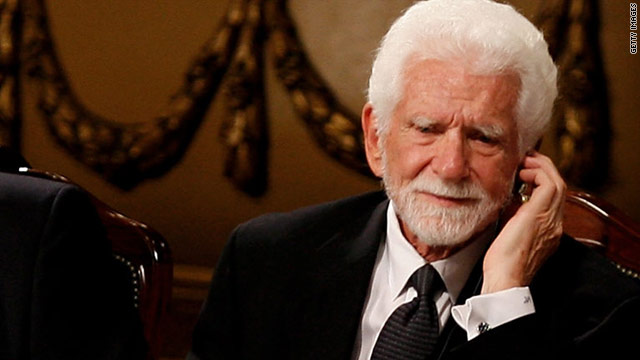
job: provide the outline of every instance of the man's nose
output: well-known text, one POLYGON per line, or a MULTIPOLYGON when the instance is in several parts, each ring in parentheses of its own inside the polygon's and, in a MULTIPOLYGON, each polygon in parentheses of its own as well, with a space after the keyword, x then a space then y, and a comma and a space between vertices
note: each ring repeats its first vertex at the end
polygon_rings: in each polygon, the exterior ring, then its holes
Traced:
POLYGON ((464 179, 469 176, 468 151, 465 147, 463 136, 458 133, 447 133, 439 141, 439 145, 436 150, 437 152, 432 161, 432 167, 435 174, 439 176, 442 180, 446 180, 456 182, 464 179))

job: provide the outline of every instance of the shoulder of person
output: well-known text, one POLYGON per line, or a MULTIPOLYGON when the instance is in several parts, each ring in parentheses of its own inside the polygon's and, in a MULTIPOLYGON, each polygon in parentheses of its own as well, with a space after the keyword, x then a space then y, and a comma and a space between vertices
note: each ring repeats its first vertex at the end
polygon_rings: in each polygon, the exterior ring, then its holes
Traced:
POLYGON ((105 231, 91 197, 86 191, 73 184, 62 181, 41 178, 25 174, 17 173, 0 172, 0 227, 4 229, 6 233, 11 233, 22 238, 38 237, 45 230, 68 232, 72 228, 77 232, 84 231, 94 236, 103 236, 105 231))
POLYGON ((60 181, 45 179, 23 174, 0 172, 0 214, 5 221, 20 220, 27 220, 23 217, 28 217, 30 222, 39 221, 46 221, 53 211, 78 212, 93 209, 89 195, 78 186, 60 181))
POLYGON ((68 191, 82 193, 84 192, 75 185, 63 182, 17 173, 0 172, 0 192, 1 200, 5 202, 11 200, 24 202, 37 199, 47 200, 59 195, 61 191, 68 191))

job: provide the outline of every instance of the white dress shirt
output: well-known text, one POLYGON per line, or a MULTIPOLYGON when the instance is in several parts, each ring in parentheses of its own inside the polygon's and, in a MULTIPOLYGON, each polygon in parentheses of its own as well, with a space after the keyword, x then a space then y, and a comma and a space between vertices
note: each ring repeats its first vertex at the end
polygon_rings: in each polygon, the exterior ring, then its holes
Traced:
MULTIPOLYGON (((434 298, 439 316, 440 330, 452 314, 459 326, 466 330, 468 339, 472 339, 488 327, 492 328, 511 320, 535 311, 528 288, 511 289, 500 293, 475 296, 467 300, 464 305, 454 305, 474 266, 483 254, 486 247, 494 236, 493 232, 487 232, 478 239, 449 257, 431 263, 441 277, 446 287, 444 291, 436 294, 434 298)), ((386 321, 396 308, 416 297, 417 292, 407 284, 413 272, 427 263, 402 234, 392 201, 387 210, 386 240, 380 246, 373 272, 354 351, 354 359, 365 360, 369 359, 378 336, 386 321)))

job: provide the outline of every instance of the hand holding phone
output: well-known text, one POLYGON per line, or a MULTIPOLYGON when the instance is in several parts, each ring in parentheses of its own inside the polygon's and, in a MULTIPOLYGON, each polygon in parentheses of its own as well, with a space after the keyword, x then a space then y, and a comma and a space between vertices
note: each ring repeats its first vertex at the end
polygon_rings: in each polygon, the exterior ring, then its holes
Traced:
POLYGON ((537 271, 544 262, 557 248, 562 232, 563 209, 566 186, 557 169, 549 158, 535 151, 526 155, 517 174, 516 189, 523 191, 514 195, 514 202, 506 209, 501 221, 502 228, 485 256, 483 267, 484 280, 482 294, 528 285, 537 271))

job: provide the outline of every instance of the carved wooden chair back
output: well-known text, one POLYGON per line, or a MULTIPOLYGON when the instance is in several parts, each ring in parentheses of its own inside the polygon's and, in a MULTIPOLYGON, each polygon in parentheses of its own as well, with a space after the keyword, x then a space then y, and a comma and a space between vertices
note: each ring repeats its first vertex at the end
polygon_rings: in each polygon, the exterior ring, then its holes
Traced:
POLYGON ((564 213, 564 231, 581 242, 593 247, 615 263, 618 268, 628 275, 640 280, 640 225, 607 201, 586 192, 574 191, 569 191, 566 199, 564 213))

